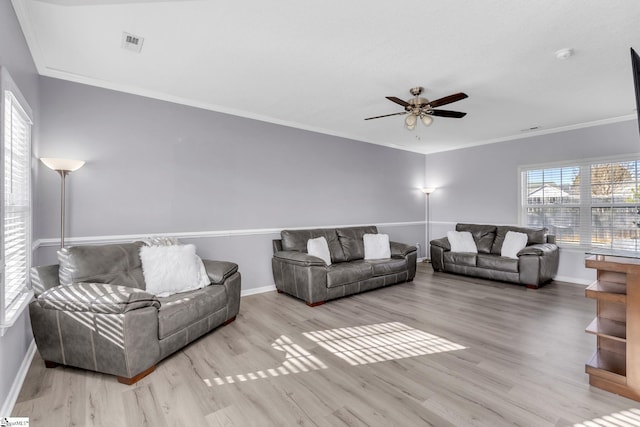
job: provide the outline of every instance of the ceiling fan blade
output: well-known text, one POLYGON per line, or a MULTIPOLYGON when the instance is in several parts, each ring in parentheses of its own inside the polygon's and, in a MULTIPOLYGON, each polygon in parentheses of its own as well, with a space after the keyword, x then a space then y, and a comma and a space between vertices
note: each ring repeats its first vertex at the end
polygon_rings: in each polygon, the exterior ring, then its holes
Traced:
POLYGON ((410 105, 409 103, 403 100, 396 97, 389 97, 389 96, 385 98, 404 107, 406 107, 410 105))
POLYGON ((399 112, 401 113, 396 113, 384 115, 372 117, 366 118, 363 120, 368 120, 380 118, 392 116, 399 115, 403 115, 408 113, 406 112, 399 112))
POLYGON ((462 93, 457 93, 432 101, 429 102, 429 105, 433 108, 445 105, 451 103, 467 98, 468 96, 467 94, 460 92, 462 93))
POLYGON ((467 113, 455 111, 445 110, 431 110, 430 114, 434 116, 446 117, 453 118, 460 118, 464 117, 467 113))

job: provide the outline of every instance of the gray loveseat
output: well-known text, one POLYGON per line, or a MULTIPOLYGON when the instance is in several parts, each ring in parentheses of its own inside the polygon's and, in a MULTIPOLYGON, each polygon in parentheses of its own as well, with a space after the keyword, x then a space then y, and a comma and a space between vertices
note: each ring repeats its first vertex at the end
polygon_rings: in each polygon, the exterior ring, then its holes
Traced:
POLYGON ((285 230, 281 231, 281 238, 273 241, 274 254, 272 260, 273 274, 277 290, 304 300, 309 306, 315 306, 333 299, 389 285, 413 280, 416 271, 417 247, 390 241, 391 258, 378 260, 364 260, 364 247, 363 238, 364 234, 374 234, 378 232, 376 226, 366 226, 331 229, 285 230), (331 258, 331 265, 327 265, 321 258, 307 255, 307 240, 322 236, 326 238, 331 258))
POLYGON ((123 383, 132 384, 153 371, 158 362, 216 327, 233 322, 239 310, 241 279, 237 264, 227 262, 203 260, 211 284, 203 288, 160 298, 146 292, 139 251, 143 243, 137 243, 69 247, 61 251, 60 264, 32 268, 32 285, 36 298, 29 306, 32 328, 38 349, 48 368, 61 364, 114 375, 123 383), (60 285, 61 274, 64 282, 72 284, 60 285))
POLYGON ((555 243, 555 236, 546 233, 547 228, 538 228, 473 224, 456 224, 456 231, 467 231, 471 233, 476 244, 478 253, 451 252, 451 247, 446 237, 430 241, 431 260, 434 271, 440 271, 516 283, 525 285, 529 288, 536 288, 549 281, 556 275, 559 261, 559 251, 555 243), (518 232, 527 234, 527 246, 517 254, 517 259, 502 257, 501 252, 503 242, 508 231, 518 232))

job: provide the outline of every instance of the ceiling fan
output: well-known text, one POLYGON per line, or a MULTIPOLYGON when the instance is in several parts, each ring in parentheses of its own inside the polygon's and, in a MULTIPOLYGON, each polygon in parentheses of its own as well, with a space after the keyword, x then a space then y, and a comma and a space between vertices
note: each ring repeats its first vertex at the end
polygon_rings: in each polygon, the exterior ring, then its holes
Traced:
POLYGON ((392 116, 409 114, 405 119, 405 128, 408 130, 414 130, 416 126, 419 117, 425 126, 430 126, 433 121, 432 116, 455 118, 463 118, 467 113, 447 110, 437 110, 434 108, 459 101, 468 97, 468 95, 462 92, 454 94, 432 101, 420 96, 425 88, 421 87, 415 87, 410 89, 410 93, 415 97, 407 101, 394 97, 386 96, 386 98, 391 101, 404 107, 405 111, 396 113, 366 118, 368 120, 392 116))

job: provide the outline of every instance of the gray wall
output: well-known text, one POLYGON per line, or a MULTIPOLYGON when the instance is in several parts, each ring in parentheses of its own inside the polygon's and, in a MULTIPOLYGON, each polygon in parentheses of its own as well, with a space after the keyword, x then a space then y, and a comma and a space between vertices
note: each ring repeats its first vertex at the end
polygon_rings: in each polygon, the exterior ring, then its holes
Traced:
MULTIPOLYGON (((424 225, 425 199, 419 188, 423 186, 425 165, 423 155, 261 122, 50 78, 41 78, 41 142, 36 148, 37 157, 66 157, 84 159, 88 163, 67 179, 67 235, 72 244, 80 238, 96 241, 114 240, 114 235, 130 237, 161 234, 177 234, 187 241, 195 243, 201 256, 234 261, 241 266, 244 292, 273 285, 270 263, 272 240, 282 228, 363 224, 378 224, 396 240, 424 244, 424 225)), ((35 194, 39 202, 35 217, 36 236, 43 240, 36 251, 36 262, 42 263, 54 262, 58 235, 59 177, 40 164, 35 194)))
MULTIPOLYGON (((426 156, 426 181, 429 186, 435 186, 439 189, 431 195, 431 237, 435 238, 443 236, 459 222, 471 222, 495 224, 518 224, 518 166, 640 153, 640 141, 637 120, 622 122, 520 139, 511 141, 434 154, 426 156)), ((563 250, 560 257, 559 278, 586 283, 595 277, 595 272, 584 268, 584 250, 563 250)))
MULTIPOLYGON (((37 73, 10 1, 0 1, 0 66, 6 67, 15 83, 17 84, 33 111, 36 123, 39 117, 38 104, 38 78, 37 73)), ((27 354, 30 345, 33 340, 28 317, 25 311, 17 320, 14 326, 8 330, 4 336, 0 337, 0 416, 8 416, 8 413, 1 413, 6 409, 12 386, 16 380, 20 368, 27 354)), ((34 141, 38 141, 38 129, 36 124, 33 130, 34 141)))

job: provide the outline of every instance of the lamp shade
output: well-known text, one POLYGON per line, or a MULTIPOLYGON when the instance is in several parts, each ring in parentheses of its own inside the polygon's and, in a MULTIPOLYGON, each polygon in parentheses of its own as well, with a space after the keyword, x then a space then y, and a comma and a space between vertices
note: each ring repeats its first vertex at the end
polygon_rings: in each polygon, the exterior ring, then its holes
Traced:
POLYGON ((426 187, 421 189, 424 194, 429 195, 435 191, 437 189, 433 187, 426 187))
POLYGON ((86 161, 69 159, 55 158, 40 158, 41 161, 48 167, 53 170, 58 171, 65 171, 72 172, 77 170, 82 167, 86 161))
POLYGON ((431 115, 425 114, 421 116, 421 120, 422 122, 425 126, 429 126, 433 123, 433 119, 431 115))

